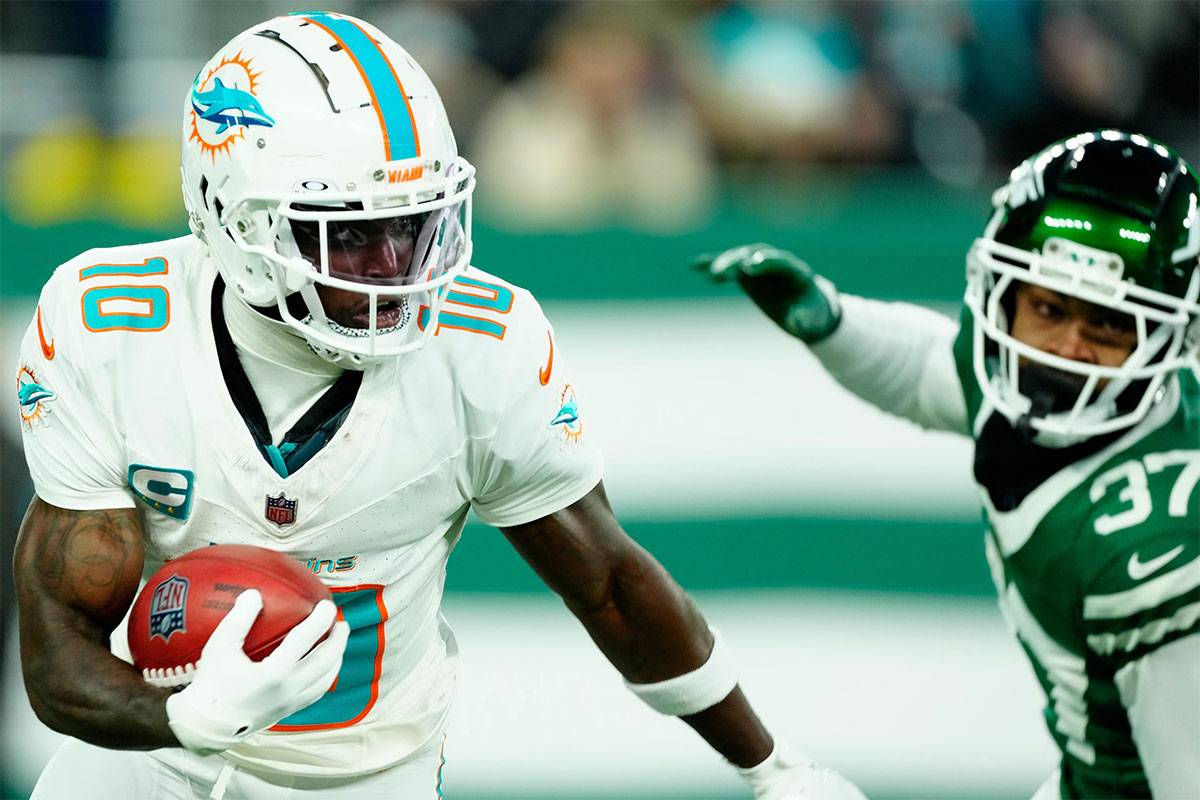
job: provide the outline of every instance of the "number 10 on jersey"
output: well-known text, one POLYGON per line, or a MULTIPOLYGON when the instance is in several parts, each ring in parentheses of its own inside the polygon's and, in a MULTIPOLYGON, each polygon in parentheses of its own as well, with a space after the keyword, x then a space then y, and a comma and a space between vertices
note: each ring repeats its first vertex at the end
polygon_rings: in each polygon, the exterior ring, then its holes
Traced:
MULTIPOLYGON (((141 332, 162 331, 170 322, 169 292, 166 287, 158 284, 106 284, 94 285, 84 291, 81 300, 81 310, 85 327, 92 332, 104 332, 118 330, 141 332)), ((96 264, 80 270, 80 282, 104 277, 121 276, 136 278, 167 274, 168 264, 164 258, 153 257, 140 264, 96 264)))

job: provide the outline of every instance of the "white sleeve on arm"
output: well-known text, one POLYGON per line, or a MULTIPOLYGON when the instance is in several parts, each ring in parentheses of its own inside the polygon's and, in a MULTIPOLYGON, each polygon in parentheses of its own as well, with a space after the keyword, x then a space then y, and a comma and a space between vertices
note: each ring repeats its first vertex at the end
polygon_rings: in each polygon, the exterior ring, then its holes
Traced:
POLYGON ((1122 701, 1126 707, 1133 736, 1154 798, 1200 798, 1200 664, 1200 633, 1193 633, 1155 650, 1118 671, 1115 677, 1122 701))
POLYGON ((509 527, 532 521, 569 506, 592 490, 602 480, 604 465, 588 417, 586 397, 577 394, 551 328, 532 298, 526 294, 522 301, 533 306, 518 334, 504 401, 493 432, 484 443, 475 467, 473 510, 483 523, 498 527, 509 527), (553 353, 546 372, 540 374, 553 340, 553 353))
POLYGON ((906 303, 886 303, 850 295, 841 295, 842 319, 837 329, 825 340, 810 346, 811 351, 838 382, 855 394, 886 412, 906 418, 926 428, 968 434, 966 407, 953 358, 953 344, 959 328, 954 321, 932 310, 906 303))
POLYGON ((43 291, 39 307, 23 339, 18 374, 18 395, 31 401, 20 406, 24 453, 36 493, 43 501, 66 509, 81 510, 134 507, 134 499, 126 483, 124 452, 115 422, 103 411, 99 394, 88 378, 87 351, 76 336, 81 325, 69 316, 79 317, 78 302, 58 303, 57 280, 52 280, 43 291), (53 347, 42 346, 42 341, 53 343, 53 347))

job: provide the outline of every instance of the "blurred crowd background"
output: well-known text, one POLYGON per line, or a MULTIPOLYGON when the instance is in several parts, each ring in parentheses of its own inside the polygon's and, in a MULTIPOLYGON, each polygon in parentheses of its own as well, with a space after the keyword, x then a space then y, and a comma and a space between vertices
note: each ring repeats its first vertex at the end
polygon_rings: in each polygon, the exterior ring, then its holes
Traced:
MULTIPOLYGON (((1099 126, 1137 130, 1174 146, 1195 166, 1200 160, 1200 4, 1193 0, 672 0, 434 0, 403 2, 347 1, 329 6, 372 22, 408 49, 438 85, 463 154, 478 167, 475 264, 531 289, 546 306, 600 409, 611 493, 626 524, 692 591, 721 593, 706 606, 729 617, 731 631, 755 631, 760 609, 803 620, 812 589, 841 622, 829 653, 830 697, 843 695, 848 663, 878 663, 877 635, 895 635, 893 657, 912 668, 904 690, 854 691, 860 705, 780 710, 818 722, 832 758, 879 796, 1018 797, 1054 760, 1039 723, 1033 683, 991 605, 965 446, 876 419, 802 361, 793 374, 779 362, 799 355, 728 290, 716 291, 686 272, 695 252, 763 239, 796 250, 846 290, 927 303, 952 314, 962 291, 962 255, 988 215, 988 195, 1019 160, 1058 138, 1099 126), (964 683, 982 670, 1003 686, 1011 673, 1028 707, 1001 690, 984 709, 953 698, 981 696, 964 683), (947 702, 941 726, 902 723, 926 698, 920 683, 947 702), (793 408, 814 393, 818 423, 796 424, 793 408), (937 613, 920 604, 901 614, 895 594, 932 599, 937 613), (1005 655, 981 665, 953 658, 991 657, 993 641, 1005 655), (943 770, 918 766, 939 746, 943 770), (1015 733, 1002 715, 1019 705, 1015 733)), ((0 5, 0 297, 6 363, 11 367, 41 286, 55 266, 88 248, 185 234, 178 166, 184 95, 198 69, 233 35, 256 22, 304 7, 274 0, 1 0, 0 5)), ((590 744, 559 753, 565 774, 542 785, 496 739, 477 748, 466 723, 467 788, 451 798, 565 797, 564 789, 621 780, 602 760, 580 761, 590 744)), ((469 530, 452 561, 449 602, 460 596, 464 628, 480 622, 470 597, 526 597, 545 591, 494 540, 469 530)), ((9 565, 17 525, 31 494, 12 408, 3 414, 0 556, 9 565)), ((4 718, 0 795, 19 797, 36 771, 35 725, 4 718)), ((675 763, 658 752, 626 775, 707 780, 702 747, 684 737, 675 763)), ((15 667, 12 581, 7 565, 2 572, 6 711, 22 702, 15 667)), ((785 691, 798 654, 782 654, 763 639, 785 691)), ((487 715, 499 706, 467 699, 465 713, 487 715)), ((679 797, 663 787, 645 796, 679 797)))
MULTIPOLYGON (((1193 2, 1108 2, 997 0, 878 2, 867 0, 711 0, 575 2, 556 0, 448 0, 427 2, 342 2, 337 9, 366 17, 407 47, 439 86, 462 150, 479 168, 480 214, 494 224, 523 230, 574 230, 616 225, 662 233, 702 226, 727 176, 829 166, 872 169, 915 167, 952 186, 972 186, 1056 138, 1100 126, 1132 127, 1172 144, 1194 162, 1197 152, 1197 3, 1193 2)), ((141 227, 178 227, 180 206, 175 176, 178 125, 183 91, 201 64, 237 30, 295 6, 270 0, 213 3, 133 0, 20 0, 0 4, 5 105, 1 133, 5 209, 23 222, 43 224, 68 217, 97 215, 141 227)))

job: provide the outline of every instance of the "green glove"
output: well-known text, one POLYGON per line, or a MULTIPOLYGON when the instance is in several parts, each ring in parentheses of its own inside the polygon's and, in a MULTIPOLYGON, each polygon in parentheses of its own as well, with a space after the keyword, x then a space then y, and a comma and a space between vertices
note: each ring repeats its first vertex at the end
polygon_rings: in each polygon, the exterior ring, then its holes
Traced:
POLYGON ((735 277, 741 287, 766 315, 787 332, 811 345, 828 337, 839 325, 841 314, 837 291, 831 282, 816 273, 804 262, 791 253, 762 243, 734 247, 716 255, 708 254, 697 256, 691 267, 706 274, 715 282, 725 282, 735 277))

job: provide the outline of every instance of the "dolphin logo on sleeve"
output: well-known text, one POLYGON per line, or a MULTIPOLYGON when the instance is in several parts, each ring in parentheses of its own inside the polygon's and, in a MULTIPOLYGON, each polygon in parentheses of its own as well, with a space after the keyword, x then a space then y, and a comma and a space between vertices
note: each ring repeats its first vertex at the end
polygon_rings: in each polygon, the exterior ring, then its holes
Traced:
POLYGON ((560 406, 558 411, 549 423, 550 427, 559 426, 562 432, 563 440, 569 444, 578 441, 582 431, 582 422, 580 418, 578 402, 572 386, 568 383, 564 388, 560 400, 560 406))
POLYGON ((47 424, 47 416, 52 412, 48 404, 58 396, 38 379, 29 365, 22 363, 18 370, 16 387, 21 421, 31 433, 36 433, 36 426, 47 424))

